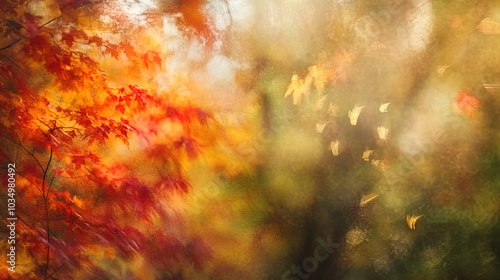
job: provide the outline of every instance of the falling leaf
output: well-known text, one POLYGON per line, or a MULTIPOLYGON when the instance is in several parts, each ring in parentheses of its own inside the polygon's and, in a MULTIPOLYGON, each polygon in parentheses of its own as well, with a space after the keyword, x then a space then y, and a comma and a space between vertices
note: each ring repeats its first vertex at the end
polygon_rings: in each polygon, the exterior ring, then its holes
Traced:
POLYGON ((304 95, 304 90, 305 86, 304 85, 304 81, 296 74, 294 74, 291 79, 291 81, 285 94, 285 98, 289 96, 290 95, 292 95, 293 99, 293 104, 296 105, 300 104, 303 93, 304 95))
POLYGON ((356 104, 353 109, 348 112, 348 116, 350 120, 351 125, 356 125, 357 123, 358 118, 361 112, 361 110, 366 106, 359 106, 356 104))
POLYGON ((339 140, 335 140, 330 143, 330 149, 332 152, 333 156, 338 156, 340 152, 340 142, 339 140))
POLYGON ((391 103, 384 103, 380 105, 379 110, 380 112, 385 113, 383 112, 388 112, 388 110, 387 109, 390 104, 391 103))
POLYGON ((407 215, 406 221, 409 228, 412 229, 416 229, 415 226, 416 223, 419 218, 423 216, 424 215, 419 215, 417 216, 412 214, 411 216, 409 215, 407 215))
POLYGON ((363 153, 362 158, 364 161, 369 161, 371 155, 373 154, 374 150, 370 150, 366 149, 363 153))
POLYGON ((444 73, 446 70, 450 65, 442 65, 444 66, 439 66, 436 71, 437 71, 439 77, 442 77, 444 73))
POLYGON ((363 195, 361 199, 360 198, 359 206, 362 207, 367 205, 368 203, 372 201, 380 195, 376 194, 369 194, 367 195, 363 195))
POLYGON ((322 133, 327 124, 331 122, 329 121, 326 122, 322 124, 320 123, 316 123, 316 130, 318 133, 322 133))
POLYGON ((482 20, 477 27, 479 31, 486 35, 496 35, 500 34, 500 24, 491 18, 489 17, 482 20))
POLYGON ((377 126, 377 131, 378 135, 381 140, 385 141, 387 140, 388 132, 389 134, 389 129, 383 126, 379 126, 378 128, 377 126))

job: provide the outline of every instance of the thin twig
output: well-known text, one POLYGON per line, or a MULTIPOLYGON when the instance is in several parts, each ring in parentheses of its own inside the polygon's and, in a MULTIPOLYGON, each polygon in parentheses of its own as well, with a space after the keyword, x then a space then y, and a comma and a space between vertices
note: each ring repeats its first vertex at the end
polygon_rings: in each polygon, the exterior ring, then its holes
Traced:
POLYGON ((50 233, 50 221, 48 205, 48 198, 50 191, 50 185, 45 195, 45 182, 48 171, 49 168, 52 160, 53 152, 52 148, 51 146, 50 151, 49 159, 48 161, 43 175, 42 184, 42 188, 43 192, 42 193, 44 200, 44 205, 46 217, 46 230, 47 238, 46 257, 44 275, 44 279, 48 279, 48 270, 50 262, 50 248, 51 244, 50 233))

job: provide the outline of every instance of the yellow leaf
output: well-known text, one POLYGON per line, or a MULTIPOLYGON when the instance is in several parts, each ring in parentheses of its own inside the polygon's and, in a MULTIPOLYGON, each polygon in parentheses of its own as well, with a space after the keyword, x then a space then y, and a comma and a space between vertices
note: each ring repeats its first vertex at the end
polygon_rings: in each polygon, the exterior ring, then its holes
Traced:
POLYGON ((380 112, 385 113, 383 112, 388 112, 388 110, 387 109, 390 104, 391 103, 384 103, 380 105, 379 110, 380 112))
POLYGON ((348 116, 352 125, 356 125, 357 123, 358 118, 362 110, 365 106, 358 106, 356 103, 354 107, 354 108, 348 112, 348 116))
POLYGON ((489 18, 484 18, 477 27, 481 33, 488 35, 496 35, 500 34, 500 24, 491 18, 487 17, 489 18))
POLYGON ((369 161, 371 155, 373 154, 374 150, 369 150, 367 149, 363 152, 363 156, 362 157, 364 161, 369 161))
POLYGON ((419 215, 417 216, 412 214, 411 216, 409 215, 407 215, 406 221, 409 228, 411 229, 415 229, 415 225, 417 220, 424 215, 419 215))
POLYGON ((340 152, 340 142, 339 140, 335 140, 330 143, 330 149, 332 152, 333 156, 338 156, 340 152))
POLYGON ((77 197, 78 196, 73 196, 72 201, 77 207, 82 208, 82 207, 84 203, 84 202, 77 197))
POLYGON ((293 104, 296 105, 300 104, 301 99, 303 94, 304 94, 304 87, 305 89, 304 81, 296 74, 294 74, 291 79, 291 81, 289 85, 285 94, 285 98, 289 96, 290 95, 292 95, 293 99, 293 104))
POLYGON ((331 122, 329 121, 326 122, 322 124, 320 123, 316 123, 316 130, 318 133, 322 133, 327 124, 331 122))
POLYGON ((437 71, 439 77, 442 77, 444 73, 446 70, 450 65, 442 65, 444 66, 439 66, 436 71, 437 71))
POLYGON ((378 197, 378 194, 370 194, 366 195, 363 195, 361 199, 360 200, 359 206, 361 207, 365 206, 370 202, 374 200, 374 199, 378 197))
POLYGON ((383 126, 379 126, 381 127, 377 127, 377 131, 378 135, 381 140, 385 141, 387 140, 388 132, 389 134, 389 129, 383 126))

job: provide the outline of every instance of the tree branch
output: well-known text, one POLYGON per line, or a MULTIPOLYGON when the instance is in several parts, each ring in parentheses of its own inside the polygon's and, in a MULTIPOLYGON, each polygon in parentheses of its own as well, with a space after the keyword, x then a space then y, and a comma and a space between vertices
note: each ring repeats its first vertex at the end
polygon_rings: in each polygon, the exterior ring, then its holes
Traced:
MULTIPOLYGON (((28 38, 27 37, 26 35, 23 35, 16 40, 9 44, 5 46, 0 48, 0 51, 7 49, 15 45, 24 39, 28 38)), ((63 16, 59 16, 57 17, 52 19, 38 27, 39 31, 41 29, 47 25, 58 19, 62 17, 63 16)))
POLYGON ((47 278, 51 275, 48 275, 48 270, 50 262, 50 248, 51 244, 50 233, 50 222, 49 211, 48 198, 50 191, 50 184, 45 195, 45 182, 48 171, 49 168, 52 160, 53 154, 52 146, 50 149, 50 155, 43 175, 42 184, 42 193, 44 201, 45 214, 46 222, 47 245, 46 250, 46 257, 44 273, 44 279, 49 279, 47 278))

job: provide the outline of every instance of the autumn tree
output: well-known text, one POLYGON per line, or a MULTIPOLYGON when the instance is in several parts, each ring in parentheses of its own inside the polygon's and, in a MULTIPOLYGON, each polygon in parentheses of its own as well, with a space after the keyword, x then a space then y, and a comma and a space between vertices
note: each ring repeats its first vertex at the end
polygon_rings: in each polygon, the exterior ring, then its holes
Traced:
MULTIPOLYGON (((8 1, 2 4, 0 59, 1 157, 2 167, 12 162, 16 167, 16 203, 17 259, 16 272, 9 274, 3 261, 1 277, 58 279, 63 278, 145 278, 178 279, 188 271, 202 269, 212 250, 200 236, 185 231, 183 215, 168 204, 170 194, 186 194, 191 186, 186 177, 187 165, 215 145, 218 126, 211 113, 195 102, 179 99, 175 87, 159 91, 152 81, 155 74, 168 63, 168 55, 158 50, 154 35, 161 27, 161 17, 147 14, 147 7, 135 17, 126 11, 136 7, 115 2, 79 1, 8 1)), ((2 209, 2 222, 6 222, 6 213, 2 209)), ((2 200, 7 201, 6 192, 2 192, 2 200)), ((2 172, 2 181, 6 181, 6 172, 2 172)))

